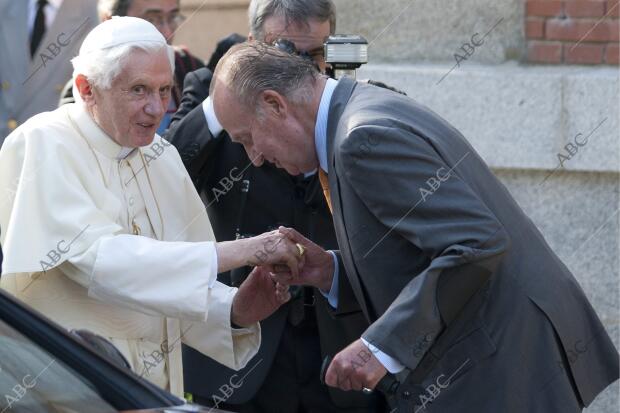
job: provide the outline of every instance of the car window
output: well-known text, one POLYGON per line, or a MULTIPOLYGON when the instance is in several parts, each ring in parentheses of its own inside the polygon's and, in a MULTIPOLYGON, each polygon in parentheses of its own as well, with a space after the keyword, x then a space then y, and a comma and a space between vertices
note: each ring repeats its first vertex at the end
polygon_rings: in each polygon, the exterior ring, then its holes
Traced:
POLYGON ((86 411, 94 413, 105 412, 115 412, 117 411, 99 396, 90 383, 60 361, 55 359, 44 349, 40 347, 5 323, 0 320, 0 413, 16 413, 21 412, 36 413, 43 412, 66 413, 82 412, 86 411))

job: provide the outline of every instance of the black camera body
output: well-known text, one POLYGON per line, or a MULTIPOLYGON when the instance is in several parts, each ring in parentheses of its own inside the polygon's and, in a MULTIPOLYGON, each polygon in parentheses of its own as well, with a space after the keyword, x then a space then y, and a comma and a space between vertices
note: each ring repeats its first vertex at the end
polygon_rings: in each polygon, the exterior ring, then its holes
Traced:
MULTIPOLYGON (((355 78, 357 69, 368 62, 368 43, 364 37, 357 35, 338 34, 329 36, 323 47, 323 54, 328 67, 326 74, 335 79, 348 75, 355 78)), ((298 50, 293 42, 289 40, 280 38, 274 41, 273 45, 279 49, 290 54, 300 56, 312 62, 319 71, 320 70, 313 58, 308 52, 298 50)))

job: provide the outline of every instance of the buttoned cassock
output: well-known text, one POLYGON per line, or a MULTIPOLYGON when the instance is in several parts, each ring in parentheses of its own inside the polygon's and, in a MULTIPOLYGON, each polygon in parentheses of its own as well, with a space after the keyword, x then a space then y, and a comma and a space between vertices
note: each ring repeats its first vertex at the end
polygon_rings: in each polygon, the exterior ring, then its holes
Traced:
POLYGON ((80 104, 72 104, 33 117, 8 137, 0 151, 0 225, 4 230, 0 238, 5 257, 0 285, 23 301, 67 328, 85 328, 110 339, 129 361, 134 371, 178 395, 183 392, 180 340, 230 368, 239 369, 255 354, 260 344, 260 328, 258 324, 246 329, 230 329, 230 313, 235 289, 216 282, 217 262, 212 229, 207 215, 175 148, 157 135, 151 145, 133 150, 121 147, 102 131, 80 104))

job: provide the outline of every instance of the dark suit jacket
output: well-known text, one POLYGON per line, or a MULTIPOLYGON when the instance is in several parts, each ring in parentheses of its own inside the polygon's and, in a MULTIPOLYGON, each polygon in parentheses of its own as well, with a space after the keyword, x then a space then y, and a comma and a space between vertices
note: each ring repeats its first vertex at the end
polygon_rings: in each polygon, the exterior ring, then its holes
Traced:
MULTIPOLYGON (((292 177, 269 163, 257 169, 252 166, 243 146, 232 142, 225 131, 214 139, 208 128, 201 103, 208 95, 211 72, 205 68, 187 74, 182 102, 173 119, 166 137, 177 149, 205 204, 217 240, 235 240, 237 225, 244 236, 256 235, 283 225, 295 228, 325 248, 337 248, 331 215, 327 207, 318 178, 292 177), (246 180, 250 181, 247 196, 241 192, 246 180), (243 180, 230 187, 230 182, 241 175, 243 180)), ((244 385, 235 391, 227 403, 242 404, 254 396, 269 370, 291 306, 286 304, 273 316, 261 323, 263 340, 259 353, 242 372, 234 372, 188 348, 184 349, 184 378, 186 391, 208 398, 218 393, 218 387, 228 382, 231 375, 236 373, 243 376, 247 370, 255 366, 255 360, 263 360, 244 381, 244 385)), ((332 318, 325 299, 315 291, 317 321, 323 354, 333 355, 359 337, 369 325, 358 308, 342 320, 332 318)), ((359 393, 346 393, 330 388, 333 403, 344 408, 365 406, 375 401, 359 393)), ((230 274, 218 274, 219 281, 231 284, 230 274)))
POLYGON ((431 411, 529 411, 567 411, 591 403, 595 396, 618 377, 618 353, 577 282, 504 187, 458 131, 430 110, 399 94, 343 79, 335 90, 330 107, 327 136, 329 180, 335 227, 346 277, 340 277, 341 294, 337 311, 351 312, 358 303, 372 324, 362 336, 414 372, 399 390, 402 396, 420 405, 429 398, 430 385, 455 373, 448 387, 434 396, 431 411))

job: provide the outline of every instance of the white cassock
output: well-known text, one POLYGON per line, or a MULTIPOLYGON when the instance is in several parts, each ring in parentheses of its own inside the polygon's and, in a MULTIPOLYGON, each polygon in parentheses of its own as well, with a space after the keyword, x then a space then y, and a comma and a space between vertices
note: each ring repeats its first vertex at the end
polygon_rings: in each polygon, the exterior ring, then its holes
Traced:
POLYGON ((110 339, 129 361, 134 371, 178 396, 183 393, 181 341, 230 368, 241 369, 255 354, 260 344, 259 324, 247 329, 231 329, 230 320, 232 300, 236 290, 216 281, 217 260, 212 229, 204 207, 174 147, 157 135, 151 145, 131 151, 118 145, 98 127, 81 104, 77 103, 35 116, 10 134, 0 151, 0 241, 5 255, 0 286, 68 329, 87 329, 110 339))

